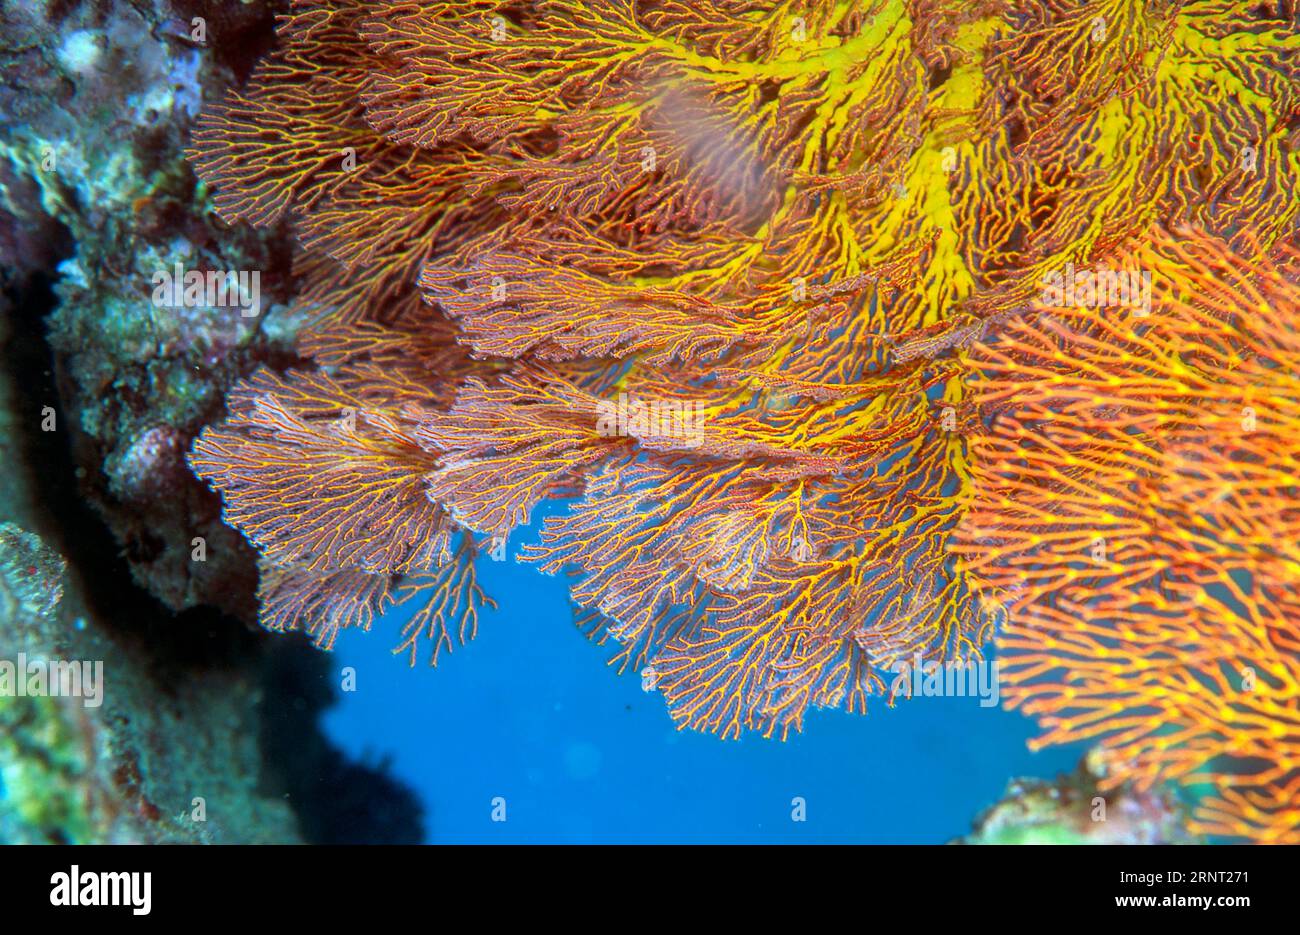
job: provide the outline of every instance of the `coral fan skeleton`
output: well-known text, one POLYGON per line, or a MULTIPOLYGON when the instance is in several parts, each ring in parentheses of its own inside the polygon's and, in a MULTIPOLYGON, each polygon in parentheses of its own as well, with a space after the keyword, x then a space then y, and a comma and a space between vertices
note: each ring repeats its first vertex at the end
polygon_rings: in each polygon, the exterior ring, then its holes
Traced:
POLYGON ((860 711, 900 661, 977 661, 1004 612, 1012 701, 1043 715, 1048 741, 1107 734, 1114 770, 1152 779, 1180 775, 1220 754, 1263 766, 1220 771, 1206 826, 1265 839, 1295 839, 1299 817, 1282 802, 1295 788, 1296 561, 1278 543, 1294 543, 1296 294, 1278 253, 1296 233, 1300 37, 1283 4, 1109 0, 884 0, 840 3, 697 0, 378 2, 302 0, 280 24, 280 48, 241 91, 205 113, 192 154, 227 221, 292 222, 301 240, 302 302, 321 316, 300 347, 313 369, 258 375, 230 395, 228 420, 198 439, 190 463, 224 495, 228 519, 263 552, 262 623, 275 630, 306 629, 323 645, 403 599, 420 602, 401 649, 438 655, 473 635, 484 602, 472 563, 554 497, 573 501, 523 553, 548 573, 568 572, 585 627, 663 694, 678 724, 735 737, 748 730, 785 737, 814 705, 860 711), (1156 292, 1150 332, 1129 327, 1130 308, 1088 303, 1045 310, 1035 298, 1067 266, 1150 271, 1156 292), (628 418, 615 433, 596 428, 627 397, 689 413, 700 431, 672 432, 628 418), (1254 667, 1264 691, 1232 701, 1208 647, 1254 667), (1261 431, 1224 448, 1205 435, 1249 401, 1261 431), (1075 550, 1106 538, 1106 572, 1074 573, 1075 550), (1129 725, 1152 707, 1166 715, 1167 733, 1129 725), (1044 688, 1038 677, 1054 667, 1068 674, 1044 688))

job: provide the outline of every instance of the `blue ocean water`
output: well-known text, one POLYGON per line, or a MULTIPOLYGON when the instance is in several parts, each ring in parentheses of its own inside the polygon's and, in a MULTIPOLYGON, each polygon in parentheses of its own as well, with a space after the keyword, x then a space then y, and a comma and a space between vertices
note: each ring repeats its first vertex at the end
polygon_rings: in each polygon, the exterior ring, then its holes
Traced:
POLYGON ((532 564, 481 562, 482 582, 501 608, 483 612, 477 639, 442 659, 436 669, 391 655, 400 630, 402 610, 369 631, 341 633, 332 658, 337 668, 354 667, 356 684, 326 716, 325 730, 354 757, 391 759, 391 772, 419 793, 425 810, 426 838, 432 842, 761 843, 942 843, 967 832, 976 813, 999 798, 1012 776, 1049 776, 1074 768, 1084 748, 1054 748, 1034 755, 1025 746, 1035 727, 1018 713, 980 706, 977 698, 915 698, 892 709, 874 702, 865 716, 814 710, 801 734, 784 743, 750 736, 736 742, 675 728, 658 693, 643 692, 639 677, 606 667, 607 649, 591 644, 573 624, 564 579, 543 576, 532 564))

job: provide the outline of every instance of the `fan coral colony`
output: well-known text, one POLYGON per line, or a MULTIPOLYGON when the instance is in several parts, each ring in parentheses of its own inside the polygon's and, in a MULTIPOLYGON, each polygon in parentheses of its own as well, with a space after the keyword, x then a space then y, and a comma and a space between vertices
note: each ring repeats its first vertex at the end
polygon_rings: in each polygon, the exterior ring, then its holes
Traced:
POLYGON ((279 47, 242 89, 202 117, 191 154, 225 221, 295 226, 303 303, 319 317, 301 339, 302 370, 258 373, 231 392, 228 420, 199 437, 190 464, 224 496, 227 516, 262 552, 261 621, 272 630, 307 630, 322 647, 401 601, 414 603, 398 652, 434 660, 472 636, 487 598, 473 563, 503 556, 543 500, 567 499, 517 557, 569 576, 584 627, 665 699, 680 727, 786 738, 812 706, 862 711, 869 696, 908 696, 907 666, 981 661, 996 646, 1008 703, 1040 719, 1043 742, 1096 741, 1111 786, 1183 780, 1202 792, 1194 832, 1300 843, 1300 338, 1297 170, 1300 166, 1300 34, 1292 2, 1087 0, 519 0, 298 0, 279 26, 279 47))

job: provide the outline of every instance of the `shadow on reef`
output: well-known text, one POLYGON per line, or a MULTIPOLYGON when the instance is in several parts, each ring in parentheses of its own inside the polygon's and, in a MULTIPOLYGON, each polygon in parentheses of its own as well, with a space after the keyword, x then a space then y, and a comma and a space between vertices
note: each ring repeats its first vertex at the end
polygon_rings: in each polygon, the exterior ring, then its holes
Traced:
MULTIPOLYGON (((41 427, 49 407, 56 427, 76 425, 63 410, 57 363, 44 337, 45 319, 57 304, 49 274, 40 272, 24 286, 5 290, 12 316, 11 332, 0 351, 0 364, 21 390, 14 398, 18 426, 27 429, 12 436, 10 442, 19 456, 9 468, 24 471, 32 500, 41 511, 30 520, 36 531, 69 562, 80 580, 87 605, 96 620, 161 664, 176 665, 236 664, 247 657, 257 641, 252 633, 212 608, 197 608, 172 615, 159 601, 131 582, 131 571, 110 530, 80 494, 79 464, 95 463, 75 448, 88 442, 80 431, 42 431, 41 427)), ((228 586, 250 594, 255 586, 255 573, 228 586)))
MULTIPOLYGON (((1 297, 9 321, 0 335, 0 372, 10 388, 6 451, 11 483, 0 517, 27 525, 68 562, 69 597, 56 614, 32 624, 18 609, 0 622, 4 658, 23 652, 53 656, 101 658, 120 685, 97 719, 34 699, 13 699, 0 715, 12 745, 1 756, 31 780, 3 793, 23 804, 0 823, 5 840, 232 840, 257 821, 269 803, 280 802, 293 812, 288 821, 263 821, 270 840, 291 840, 294 823, 300 839, 313 843, 414 843, 423 839, 422 809, 415 794, 389 775, 385 766, 348 761, 319 730, 319 715, 335 700, 329 659, 300 644, 270 640, 233 617, 207 606, 174 612, 135 583, 125 554, 100 516, 81 494, 86 480, 77 465, 95 464, 93 453, 77 448, 91 443, 62 409, 59 365, 46 339, 46 318, 57 304, 51 269, 9 277, 1 297), (248 803, 244 824, 228 819, 221 831, 179 832, 185 825, 175 811, 191 804, 190 792, 212 786, 212 802, 248 803), (250 774, 235 779, 203 775, 203 765, 223 760, 225 743, 231 743, 230 770, 250 774), (189 743, 195 752, 195 776, 158 775, 190 757, 189 743), (83 812, 65 805, 78 797, 95 803, 83 812), (56 749, 41 742, 52 733, 63 738, 56 749), (257 786, 241 798, 239 778, 257 786), (212 706, 212 695, 226 695, 225 707, 212 706), (56 431, 42 430, 52 411, 56 431), (48 792, 63 783, 66 796, 48 792)), ((254 575, 226 583, 252 597, 254 575)))
POLYGON ((328 658, 300 639, 287 641, 285 650, 274 646, 266 654, 265 672, 266 698, 261 743, 265 759, 296 809, 303 836, 311 842, 330 844, 418 844, 424 840, 422 807, 416 794, 389 774, 386 760, 374 765, 347 760, 316 727, 320 713, 338 700, 329 680, 328 658), (290 705, 278 704, 272 699, 289 699, 290 705))
POLYGON ((254 552, 221 520, 219 500, 184 466, 183 455, 199 428, 222 415, 227 386, 261 366, 284 367, 296 360, 288 241, 280 231, 261 233, 218 223, 184 156, 190 124, 203 102, 243 79, 274 40, 272 22, 286 0, 61 0, 51 4, 0 4, 0 253, 0 458, 8 469, 0 490, 0 659, 97 660, 105 673, 102 706, 88 707, 66 697, 0 697, 0 841, 334 842, 419 840, 422 819, 416 798, 378 767, 348 761, 319 733, 318 716, 332 700, 330 660, 294 645, 274 646, 244 622, 254 617, 254 552), (151 276, 179 264, 191 269, 261 271, 265 313, 251 318, 149 302, 151 276))

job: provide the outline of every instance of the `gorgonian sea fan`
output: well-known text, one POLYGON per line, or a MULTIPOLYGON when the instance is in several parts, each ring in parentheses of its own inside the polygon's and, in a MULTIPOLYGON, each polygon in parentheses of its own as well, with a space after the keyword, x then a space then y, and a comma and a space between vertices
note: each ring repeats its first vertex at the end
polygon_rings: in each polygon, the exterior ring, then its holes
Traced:
POLYGON ((1265 250, 1295 227, 1295 28, 1257 3, 1189 2, 1166 5, 943 0, 771 4, 750 0, 366 2, 296 2, 280 26, 280 48, 243 89, 204 115, 193 156, 228 221, 293 222, 303 245, 304 301, 322 313, 300 348, 317 370, 256 377, 233 394, 229 421, 199 438, 190 463, 224 494, 228 516, 265 555, 262 622, 276 629, 307 628, 323 643, 409 592, 426 600, 403 645, 450 647, 470 633, 484 597, 472 577, 474 556, 524 523, 546 497, 576 498, 523 557, 575 577, 572 593, 594 638, 617 640, 621 666, 648 666, 678 723, 734 737, 749 729, 785 737, 812 705, 862 709, 867 695, 890 690, 883 672, 899 660, 976 658, 991 624, 949 544, 970 493, 967 345, 1023 311, 1044 270, 1097 258, 1152 222, 1185 220, 1265 250), (596 428, 617 397, 691 411, 705 431, 682 433, 636 418, 607 433, 596 428))
POLYGON ((1300 391, 1300 253, 1285 246, 1274 263, 1246 263, 1218 240, 1185 230, 1175 235, 1159 232, 1121 252, 1116 262, 1149 271, 1160 294, 1149 317, 1122 310, 1061 309, 1010 324, 997 343, 973 349, 974 402, 996 416, 991 433, 972 442, 973 499, 955 545, 987 592, 1007 602, 1012 621, 998 639, 1008 702, 1037 716, 1046 732, 1040 742, 1100 741, 1112 782, 1176 779, 1213 784, 1198 811, 1199 831, 1300 844, 1300 391))

